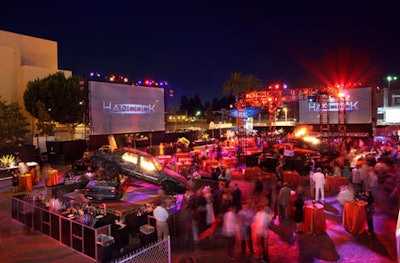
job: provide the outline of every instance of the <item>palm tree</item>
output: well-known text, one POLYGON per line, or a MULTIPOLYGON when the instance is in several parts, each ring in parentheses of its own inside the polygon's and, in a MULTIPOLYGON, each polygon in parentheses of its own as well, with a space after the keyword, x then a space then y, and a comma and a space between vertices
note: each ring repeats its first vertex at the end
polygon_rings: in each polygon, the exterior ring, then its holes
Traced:
POLYGON ((222 91, 223 95, 227 95, 231 94, 235 96, 237 100, 239 96, 246 92, 260 89, 263 87, 262 83, 263 82, 251 74, 243 76, 242 74, 238 72, 233 72, 235 73, 231 73, 229 79, 228 79, 224 82, 222 91))

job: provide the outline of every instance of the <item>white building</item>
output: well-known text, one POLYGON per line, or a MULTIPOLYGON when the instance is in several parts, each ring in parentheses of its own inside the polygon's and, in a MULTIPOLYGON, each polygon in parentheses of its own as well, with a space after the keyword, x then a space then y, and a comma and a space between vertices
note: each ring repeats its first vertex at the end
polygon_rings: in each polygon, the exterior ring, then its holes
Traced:
MULTIPOLYGON (((27 118, 33 122, 35 121, 24 109, 23 95, 29 81, 46 77, 51 74, 59 72, 63 72, 67 78, 71 76, 73 72, 58 69, 58 57, 57 42, 0 30, 0 76, 1 98, 8 103, 18 102, 27 118)), ((32 129, 32 135, 35 133, 32 129)), ((33 129, 35 125, 31 125, 33 129)))

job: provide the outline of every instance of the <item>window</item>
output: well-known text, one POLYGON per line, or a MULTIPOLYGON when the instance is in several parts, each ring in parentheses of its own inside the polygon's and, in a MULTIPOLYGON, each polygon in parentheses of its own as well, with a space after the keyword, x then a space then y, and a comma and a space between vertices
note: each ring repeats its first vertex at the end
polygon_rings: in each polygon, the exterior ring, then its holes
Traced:
POLYGON ((122 155, 122 159, 133 164, 138 164, 138 154, 134 153, 127 152, 122 155))
POLYGON ((153 162, 147 158, 142 156, 141 157, 140 166, 144 169, 148 171, 154 171, 156 168, 153 162))

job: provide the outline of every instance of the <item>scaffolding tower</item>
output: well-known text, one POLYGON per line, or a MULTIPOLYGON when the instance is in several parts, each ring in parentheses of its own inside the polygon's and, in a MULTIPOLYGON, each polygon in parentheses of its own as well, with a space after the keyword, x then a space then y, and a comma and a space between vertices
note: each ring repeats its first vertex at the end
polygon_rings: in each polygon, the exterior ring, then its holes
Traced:
POLYGON ((275 87, 269 86, 266 91, 254 91, 243 94, 240 95, 236 104, 238 111, 238 119, 237 123, 238 127, 238 165, 245 165, 245 157, 248 147, 247 142, 247 138, 248 134, 246 124, 248 118, 246 109, 249 107, 258 107, 268 109, 268 118, 269 130, 268 132, 271 138, 275 136, 276 130, 276 111, 277 107, 281 105, 282 99, 282 91, 280 87, 274 86, 275 87))
POLYGON ((326 138, 330 137, 331 132, 330 129, 330 108, 329 101, 330 97, 329 94, 323 93, 324 94, 319 94, 319 103, 320 123, 320 130, 321 136, 322 138, 326 138))
POLYGON ((247 145, 247 141, 246 143, 247 138, 246 125, 247 118, 246 113, 246 103, 243 95, 242 94, 237 102, 238 116, 237 122, 238 126, 238 165, 241 166, 245 165, 245 156, 247 145))
POLYGON ((346 135, 346 100, 345 96, 339 96, 338 99, 338 136, 341 137, 345 137, 346 135))

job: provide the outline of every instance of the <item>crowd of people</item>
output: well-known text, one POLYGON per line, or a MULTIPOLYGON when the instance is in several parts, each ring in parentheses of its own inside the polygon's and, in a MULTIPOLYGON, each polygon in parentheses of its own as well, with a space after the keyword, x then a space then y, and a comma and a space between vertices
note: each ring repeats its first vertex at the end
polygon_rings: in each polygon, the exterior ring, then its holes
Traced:
MULTIPOLYGON (((275 171, 273 180, 266 186, 262 177, 255 178, 252 195, 244 198, 238 184, 233 181, 231 168, 219 165, 211 169, 210 177, 218 182, 218 189, 213 189, 209 186, 188 189, 183 198, 181 210, 182 245, 188 249, 193 249, 199 241, 205 238, 213 238, 219 228, 226 241, 227 249, 227 256, 234 261, 236 253, 235 248, 236 238, 240 238, 240 254, 253 256, 262 261, 268 262, 268 240, 271 223, 278 218, 280 223, 293 222, 293 232, 301 232, 303 228, 302 224, 304 220, 304 206, 307 199, 325 203, 326 180, 327 176, 347 178, 347 184, 342 186, 337 195, 338 203, 358 199, 366 201, 366 214, 369 233, 374 233, 373 217, 375 210, 374 205, 378 190, 384 191, 387 195, 389 204, 394 208, 400 208, 400 179, 399 175, 400 153, 400 147, 392 143, 377 141, 373 143, 351 138, 323 141, 321 153, 322 157, 328 157, 325 164, 310 160, 307 164, 307 185, 301 185, 295 189, 290 188, 288 182, 284 181, 282 173, 285 166, 284 158, 280 156, 276 166, 268 170, 275 171), (292 200, 294 189, 296 197, 292 200), (293 212, 289 209, 293 204, 293 212), (310 190, 304 190, 305 186, 310 190)), ((194 155, 193 163, 196 167, 190 173, 191 178, 201 179, 202 160, 211 155, 218 161, 221 157, 221 149, 217 147, 211 150, 206 148, 200 155, 194 155)), ((168 218, 164 205, 161 201, 154 210, 154 217, 156 217, 158 238, 162 239, 169 235, 167 222, 168 218)), ((18 188, 18 174, 22 174, 27 172, 23 162, 19 159, 19 166, 16 170, 12 182, 15 192, 18 188)))
POLYGON ((190 190, 185 194, 185 202, 183 207, 192 218, 191 224, 187 226, 190 231, 190 238, 194 242, 183 242, 186 246, 190 244, 195 245, 197 241, 205 236, 212 238, 215 229, 220 227, 222 234, 226 239, 228 257, 234 259, 236 254, 234 250, 236 238, 240 239, 240 253, 254 256, 262 262, 268 260, 268 244, 269 226, 278 217, 280 222, 290 222, 294 232, 302 232, 304 217, 304 206, 307 199, 316 202, 324 203, 327 176, 336 177, 343 177, 347 179, 347 183, 341 186, 337 194, 338 201, 343 205, 345 201, 364 200, 369 234, 374 232, 373 216, 375 211, 374 205, 378 188, 386 192, 392 206, 398 208, 400 201, 400 182, 397 175, 400 153, 399 149, 388 143, 377 142, 370 144, 357 139, 348 138, 329 141, 324 143, 329 152, 322 150, 322 156, 329 156, 327 165, 310 160, 308 175, 307 185, 300 185, 295 189, 291 189, 287 182, 283 182, 282 173, 284 166, 284 158, 279 159, 275 169, 275 180, 266 186, 261 177, 255 178, 253 192, 247 199, 242 198, 237 184, 220 183, 219 188, 213 191, 206 187, 196 191, 190 190), (296 195, 294 201, 292 200, 294 191, 296 195), (311 189, 306 192, 304 188, 311 189))

